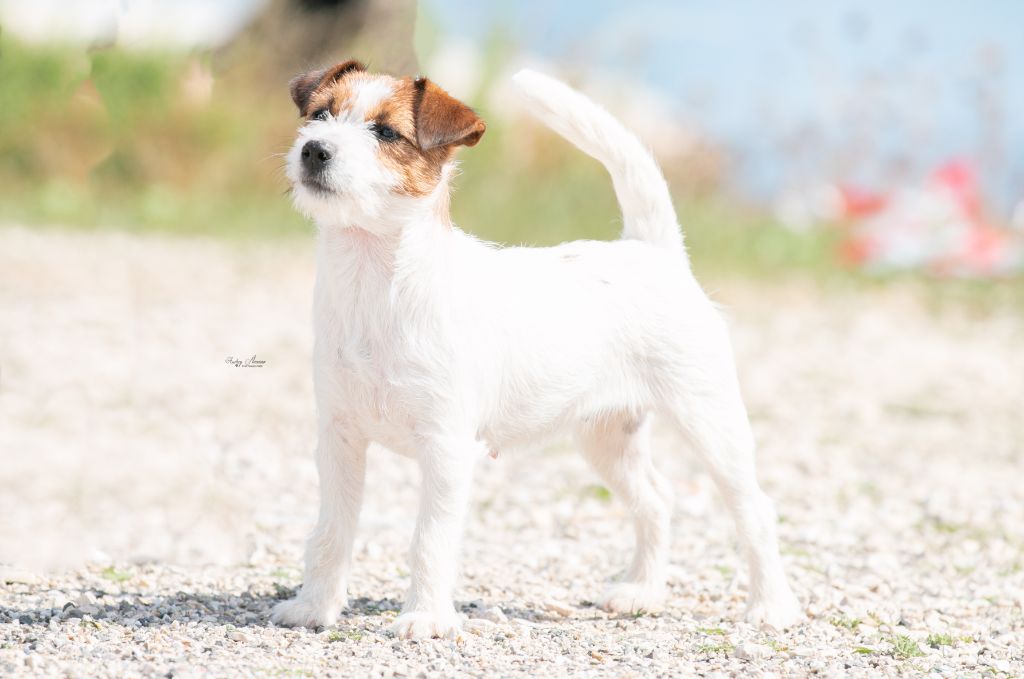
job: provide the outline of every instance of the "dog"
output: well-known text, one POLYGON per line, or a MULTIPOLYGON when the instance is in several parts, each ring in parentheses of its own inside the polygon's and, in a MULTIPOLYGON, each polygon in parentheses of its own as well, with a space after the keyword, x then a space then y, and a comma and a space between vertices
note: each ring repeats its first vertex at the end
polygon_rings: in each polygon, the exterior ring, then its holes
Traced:
POLYGON ((537 72, 521 71, 513 79, 531 111, 553 130, 604 164, 611 176, 623 216, 622 238, 614 242, 579 241, 548 248, 497 247, 458 230, 449 217, 449 187, 457 148, 477 145, 487 128, 475 112, 428 79, 373 74, 355 60, 297 76, 289 91, 304 120, 286 161, 295 207, 317 224, 314 372, 318 435, 316 461, 320 482, 320 516, 306 548, 303 586, 295 598, 277 604, 270 617, 276 625, 317 627, 333 624, 347 603, 346 585, 363 494, 367 445, 373 441, 416 460, 423 476, 419 512, 410 554, 411 585, 403 609, 390 629, 400 638, 458 637, 461 623, 453 604, 458 549, 476 463, 485 456, 564 431, 574 432, 585 459, 634 515, 637 545, 630 569, 599 600, 601 608, 621 614, 658 610, 666 595, 671 489, 652 463, 649 437, 655 415, 693 443, 731 512, 751 571, 747 620, 779 629, 795 624, 803 615, 786 581, 778 552, 773 504, 757 485, 755 446, 738 383, 726 324, 693 276, 666 182, 649 151, 610 114, 565 84, 537 72))

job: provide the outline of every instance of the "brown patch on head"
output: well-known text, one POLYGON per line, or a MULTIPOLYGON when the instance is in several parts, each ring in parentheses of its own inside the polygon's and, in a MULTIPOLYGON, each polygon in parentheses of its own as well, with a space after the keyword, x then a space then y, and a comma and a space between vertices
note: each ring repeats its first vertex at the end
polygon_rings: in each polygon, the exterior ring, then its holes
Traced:
POLYGON ((310 107, 311 101, 317 92, 338 82, 346 75, 354 71, 365 72, 367 67, 355 59, 337 64, 330 68, 314 70, 297 76, 290 81, 289 88, 291 96, 302 116, 308 116, 314 109, 310 107))
POLYGON ((418 145, 424 150, 440 146, 455 145, 475 146, 487 128, 484 123, 469 107, 455 99, 442 89, 426 78, 417 78, 414 82, 418 100, 415 107, 418 145))
POLYGON ((469 107, 450 96, 445 91, 424 78, 405 78, 394 83, 394 95, 367 112, 367 118, 378 130, 388 126, 399 134, 401 138, 391 141, 382 140, 380 146, 380 158, 401 180, 401 192, 412 196, 423 196, 432 192, 442 177, 443 171, 458 146, 474 146, 485 131, 485 124, 469 107))
POLYGON ((391 95, 362 112, 363 121, 369 124, 378 138, 378 157, 400 180, 399 191, 409 196, 422 196, 430 194, 441 180, 445 167, 458 146, 473 146, 479 141, 486 128, 485 124, 471 109, 425 78, 404 78, 396 80, 386 75, 369 74, 361 63, 350 61, 322 71, 317 71, 295 78, 291 85, 292 96, 303 115, 309 117, 326 108, 335 116, 352 109, 361 86, 375 80, 386 80, 392 91, 391 95), (387 128, 397 133, 393 138, 383 133, 387 128))

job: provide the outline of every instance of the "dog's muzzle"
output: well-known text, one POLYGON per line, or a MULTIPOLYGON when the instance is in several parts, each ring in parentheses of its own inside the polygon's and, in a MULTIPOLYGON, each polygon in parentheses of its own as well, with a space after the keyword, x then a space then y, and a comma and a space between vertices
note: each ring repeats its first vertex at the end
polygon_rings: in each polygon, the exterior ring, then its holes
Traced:
POLYGON ((302 170, 302 184, 308 188, 318 193, 333 193, 326 181, 326 173, 335 151, 331 144, 317 140, 312 140, 303 145, 300 155, 302 170))
POLYGON ((306 175, 311 177, 316 176, 324 172, 334 154, 334 150, 332 146, 324 142, 317 140, 313 140, 306 143, 303 147, 301 153, 301 161, 303 169, 306 175))

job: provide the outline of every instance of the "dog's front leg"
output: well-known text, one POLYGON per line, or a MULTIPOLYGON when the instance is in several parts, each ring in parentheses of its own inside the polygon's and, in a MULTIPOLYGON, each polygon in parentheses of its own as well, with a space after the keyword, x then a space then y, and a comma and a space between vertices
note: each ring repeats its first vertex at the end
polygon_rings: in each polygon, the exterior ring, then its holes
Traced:
POLYGON ((390 629, 399 637, 412 639, 438 637, 454 639, 460 635, 461 621, 453 606, 453 591, 457 574, 458 553, 470 492, 475 462, 483 453, 481 444, 472 441, 427 446, 420 460, 422 483, 419 514, 410 554, 411 586, 402 612, 390 629))
POLYGON ((341 609, 347 606, 347 577, 351 562, 353 543, 363 497, 367 440, 334 422, 322 425, 316 455, 320 484, 320 510, 318 522, 307 544, 303 584, 298 596, 275 606, 270 619, 276 624, 314 628, 334 624, 341 609))

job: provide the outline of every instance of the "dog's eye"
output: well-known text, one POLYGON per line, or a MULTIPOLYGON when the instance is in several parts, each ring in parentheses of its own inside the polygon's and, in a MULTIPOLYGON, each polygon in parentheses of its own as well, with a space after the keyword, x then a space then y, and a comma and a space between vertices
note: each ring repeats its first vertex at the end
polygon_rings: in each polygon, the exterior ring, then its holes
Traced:
POLYGON ((329 109, 323 108, 318 110, 311 115, 312 120, 320 121, 324 121, 328 119, 329 115, 329 109))
POLYGON ((400 138, 399 132, 386 125, 376 124, 374 126, 374 131, 378 138, 385 141, 394 141, 400 138))

